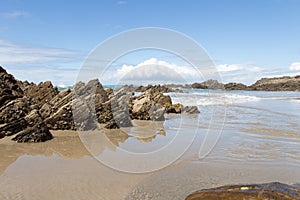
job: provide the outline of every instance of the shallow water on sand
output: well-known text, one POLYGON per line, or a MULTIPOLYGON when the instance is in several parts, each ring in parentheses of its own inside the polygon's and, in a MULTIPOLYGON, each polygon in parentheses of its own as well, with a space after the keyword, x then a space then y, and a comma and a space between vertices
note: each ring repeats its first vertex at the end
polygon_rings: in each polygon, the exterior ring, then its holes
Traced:
MULTIPOLYGON (((53 132, 55 138, 48 142, 36 144, 17 144, 6 138, 0 140, 0 199, 117 199, 183 199, 187 194, 199 189, 234 183, 246 183, 279 181, 291 184, 300 183, 300 93, 294 92, 231 92, 223 93, 198 90, 195 94, 171 94, 173 102, 180 102, 186 105, 197 105, 201 111, 200 115, 184 116, 167 115, 165 122, 151 122, 136 121, 133 128, 118 130, 110 130, 78 136, 77 132, 67 131, 59 131, 53 132), (176 148, 171 149, 172 155, 167 153, 160 155, 157 162, 162 162, 179 153, 175 149, 181 149, 189 142, 183 141, 195 133, 196 135, 189 149, 182 156, 169 166, 154 172, 139 174, 125 173, 111 169, 97 160, 98 156, 112 156, 117 153, 123 151, 138 153, 156 152, 180 137, 181 142, 176 143, 176 148), (205 158, 199 159, 199 152, 210 152, 205 158), (204 141, 211 144, 205 149, 204 141)), ((118 160, 125 159, 119 155, 118 160)), ((132 166, 124 161, 124 165, 132 166)))

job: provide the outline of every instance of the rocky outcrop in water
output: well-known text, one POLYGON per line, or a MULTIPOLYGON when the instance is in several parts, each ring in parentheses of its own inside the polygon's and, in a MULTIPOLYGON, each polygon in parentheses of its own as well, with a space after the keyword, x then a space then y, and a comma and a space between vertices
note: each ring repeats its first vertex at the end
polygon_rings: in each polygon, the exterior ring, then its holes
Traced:
POLYGON ((197 89, 224 89, 224 85, 221 83, 220 83, 216 80, 210 80, 212 79, 205 81, 201 83, 194 83, 189 86, 189 87, 197 89))
POLYGON ((219 83, 218 81, 214 80, 210 80, 200 83, 194 83, 190 85, 182 86, 183 87, 193 88, 200 89, 215 89, 236 90, 251 90, 266 91, 300 91, 300 76, 296 76, 292 77, 288 76, 283 76, 285 77, 267 78, 263 78, 259 80, 255 83, 249 86, 246 85, 241 83, 236 83, 232 82, 225 84, 219 83))
POLYGON ((194 193, 185 198, 188 200, 204 200, 208 199, 213 200, 223 199, 238 200, 258 200, 265 199, 296 200, 300 200, 300 188, 276 182, 273 183, 260 184, 244 185, 231 185, 208 189, 204 189, 194 193))
POLYGON ((241 84, 243 83, 237 83, 231 82, 224 85, 225 90, 249 90, 247 85, 241 84))
POLYGON ((197 114, 201 112, 199 111, 197 106, 186 106, 182 108, 181 113, 186 114, 197 114))
POLYGON ((283 76, 285 77, 271 78, 262 78, 252 85, 248 87, 251 90, 270 91, 300 91, 300 76, 296 76, 292 77, 288 76, 283 76))
POLYGON ((172 104, 170 96, 166 96, 161 93, 157 90, 156 89, 158 88, 151 88, 147 90, 146 91, 146 92, 139 96, 131 99, 132 103, 131 116, 132 119, 147 120, 164 120, 164 116, 165 110, 171 106, 172 104))
POLYGON ((163 93, 178 92, 182 92, 182 91, 178 89, 176 90, 174 90, 170 87, 163 85, 149 85, 147 86, 139 86, 135 88, 135 92, 145 92, 147 90, 152 89, 158 92, 163 93))

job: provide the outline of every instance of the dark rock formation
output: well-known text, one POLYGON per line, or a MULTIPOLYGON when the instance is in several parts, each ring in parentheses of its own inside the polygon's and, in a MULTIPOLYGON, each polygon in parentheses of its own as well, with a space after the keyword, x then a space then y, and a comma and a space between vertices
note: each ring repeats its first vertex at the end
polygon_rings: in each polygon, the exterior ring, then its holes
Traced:
POLYGON ((76 130, 75 124, 73 118, 72 107, 72 103, 71 101, 69 102, 61 107, 60 107, 48 117, 44 120, 44 121, 49 129, 56 130, 76 130))
POLYGON ((166 113, 171 113, 180 114, 178 113, 187 114, 197 114, 201 112, 199 111, 197 106, 183 106, 182 104, 176 103, 178 104, 173 104, 169 107, 166 109, 166 113))
POLYGON ((241 83, 237 83, 231 82, 232 83, 228 83, 224 85, 225 90, 248 90, 248 89, 247 85, 245 85, 241 83))
POLYGON ((43 119, 39 111, 40 110, 33 109, 35 110, 32 110, 29 114, 24 117, 24 118, 26 121, 29 127, 30 125, 31 127, 42 122, 43 120, 43 119))
POLYGON ((197 106, 186 106, 184 107, 183 107, 181 111, 182 113, 191 114, 197 114, 201 112, 199 111, 197 106))
POLYGON ((21 118, 6 124, 4 126, 0 127, 0 134, 2 138, 6 136, 9 136, 14 135, 19 132, 25 129, 28 125, 27 121, 23 118, 21 118))
POLYGON ((135 92, 145 92, 146 90, 153 89, 158 92, 163 93, 177 92, 171 88, 167 86, 161 85, 149 85, 147 86, 140 86, 136 88, 135 87, 135 92))
POLYGON ((21 88, 20 87, 20 82, 15 79, 12 75, 7 73, 5 69, 3 69, 0 65, 0 107, 1 107, 7 103, 15 99, 23 97, 23 92, 21 88))
POLYGON ((173 104, 169 107, 166 109, 166 113, 173 113, 177 114, 181 113, 183 106, 182 104, 178 103, 177 104, 173 104))
POLYGON ((131 117, 132 119, 149 120, 153 119, 154 120, 162 120, 164 119, 163 115, 165 111, 165 109, 170 107, 172 104, 170 96, 166 96, 161 93, 154 88, 150 88, 144 93, 137 97, 132 99, 132 104, 131 117))
POLYGON ((114 122, 116 121, 112 119, 111 121, 110 119, 109 123, 108 121, 104 127, 108 129, 116 129, 120 128, 116 122, 114 122))
POLYGON ((216 80, 210 80, 212 79, 205 81, 201 83, 194 83, 190 85, 191 88, 202 89, 224 89, 224 85, 221 83, 220 83, 216 80))
POLYGON ((85 99, 81 98, 77 98, 73 100, 72 107, 73 118, 74 120, 76 130, 83 131, 89 130, 93 130, 97 128, 96 119, 96 117, 93 111, 91 111, 91 109, 90 105, 85 99))
MULTIPOLYGON (((133 93, 132 88, 127 86, 124 86, 116 92, 114 94, 110 100, 111 111, 113 115, 113 119, 118 126, 121 127, 127 127, 132 126, 129 110, 129 106, 130 98, 132 97, 133 93)), ((112 124, 112 123, 113 122, 109 123, 112 124)))
POLYGON ((201 89, 216 89, 237 90, 249 90, 270 91, 300 91, 300 76, 296 76, 292 77, 288 76, 283 76, 285 77, 269 78, 263 78, 259 80, 255 83, 249 86, 245 85, 241 83, 232 83, 222 84, 215 80, 210 80, 200 83, 192 83, 194 84, 183 86, 185 87, 201 89))
POLYGON ((150 120, 155 121, 162 121, 166 118, 164 118, 164 114, 166 109, 167 108, 159 104, 157 105, 155 105, 151 106, 150 111, 149 109, 149 114, 150 120))
POLYGON ((113 113, 111 111, 111 102, 110 101, 103 103, 96 111, 96 116, 99 123, 106 123, 112 120, 113 118, 113 113))
POLYGON ((185 200, 204 200, 208 199, 213 200, 225 199, 236 200, 258 200, 263 199, 298 200, 300 199, 300 188, 276 182, 272 183, 261 184, 243 185, 233 185, 201 190, 190 195, 185 200))
POLYGON ((53 87, 52 83, 49 81, 45 81, 47 82, 41 82, 41 83, 37 85, 33 83, 31 83, 28 85, 23 87, 24 95, 27 99, 31 100, 33 104, 38 106, 39 108, 44 104, 52 99, 59 93, 57 88, 55 87, 53 87))
POLYGON ((77 130, 91 130, 97 128, 97 112, 103 108, 103 104, 109 100, 106 92, 101 84, 98 79, 90 80, 87 84, 81 82, 77 83, 74 87, 74 92, 72 106, 73 116, 75 124, 77 130))
POLYGON ((184 107, 181 105, 172 105, 171 98, 162 94, 166 92, 174 92, 169 88, 161 85, 153 86, 142 86, 137 89, 145 92, 138 97, 134 96, 135 87, 131 86, 125 86, 115 91, 111 89, 104 89, 98 79, 92 80, 87 83, 79 82, 74 87, 74 91, 67 89, 60 92, 54 87, 50 81, 42 82, 38 85, 27 81, 22 82, 17 80, 0 66, 0 124, 6 124, 0 127, 0 138, 7 136, 16 135, 14 139, 19 142, 38 142, 47 140, 53 138, 49 134, 49 130, 92 130, 98 127, 97 123, 102 123, 107 128, 116 128, 132 126, 131 119, 153 120, 155 121, 164 120, 164 112, 182 113, 180 112, 192 113, 196 112, 194 108, 184 107))
POLYGON ((24 142, 43 142, 52 139, 53 137, 49 130, 44 123, 39 123, 32 127, 28 127, 28 128, 18 133, 12 140, 19 142, 19 143, 24 142))
POLYGON ((8 102, 1 107, 0 114, 0 124, 8 123, 16 120, 26 116, 30 111, 30 102, 24 98, 18 98, 8 102))
POLYGON ((48 128, 54 130, 75 130, 76 128, 73 120, 72 105, 72 101, 73 93, 70 89, 66 89, 62 91, 57 95, 50 101, 48 101, 44 104, 40 110, 42 118, 43 118, 48 128))
POLYGON ((44 116, 41 114, 40 109, 43 105, 43 104, 47 103, 52 99, 58 94, 57 88, 53 87, 52 83, 49 81, 37 85, 33 83, 23 82, 16 80, 12 75, 7 73, 1 66, 0 69, 0 124, 6 123, 0 127, 0 138, 17 134, 14 140, 21 142, 38 142, 47 140, 53 138, 49 136, 49 130, 44 128, 45 124, 42 122, 51 115, 51 112, 44 112, 44 116))
POLYGON ((263 78, 259 80, 255 83, 253 85, 249 86, 250 90, 270 91, 300 91, 300 76, 291 77, 287 76, 283 76, 285 77, 273 78, 263 78))
POLYGON ((58 111, 58 109, 68 104, 72 101, 72 98, 73 94, 70 89, 66 89, 60 92, 53 98, 49 101, 48 101, 41 107, 40 112, 43 118, 47 118, 58 111))

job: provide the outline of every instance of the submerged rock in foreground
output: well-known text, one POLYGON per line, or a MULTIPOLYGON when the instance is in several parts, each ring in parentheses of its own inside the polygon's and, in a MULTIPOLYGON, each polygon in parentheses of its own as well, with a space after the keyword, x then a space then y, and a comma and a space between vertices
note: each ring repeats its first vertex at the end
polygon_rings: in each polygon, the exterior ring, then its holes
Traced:
POLYGON ((208 189, 204 189, 194 193, 185 198, 187 200, 204 200, 208 199, 213 200, 267 200, 300 200, 300 188, 276 182, 272 183, 261 184, 243 185, 231 185, 208 189))

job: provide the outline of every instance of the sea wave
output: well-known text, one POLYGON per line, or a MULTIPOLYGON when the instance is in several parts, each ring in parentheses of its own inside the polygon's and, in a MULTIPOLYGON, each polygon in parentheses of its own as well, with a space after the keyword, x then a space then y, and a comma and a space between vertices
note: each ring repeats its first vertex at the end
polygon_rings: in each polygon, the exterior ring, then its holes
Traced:
POLYGON ((210 93, 212 94, 206 93, 169 93, 173 103, 180 103, 184 105, 185 106, 205 106, 222 105, 237 104, 249 102, 257 101, 261 100, 261 98, 254 96, 245 95, 239 94, 235 94, 225 93, 219 92, 221 93, 210 93))

